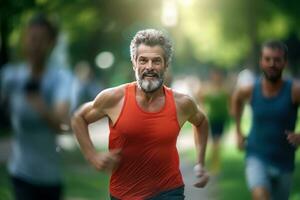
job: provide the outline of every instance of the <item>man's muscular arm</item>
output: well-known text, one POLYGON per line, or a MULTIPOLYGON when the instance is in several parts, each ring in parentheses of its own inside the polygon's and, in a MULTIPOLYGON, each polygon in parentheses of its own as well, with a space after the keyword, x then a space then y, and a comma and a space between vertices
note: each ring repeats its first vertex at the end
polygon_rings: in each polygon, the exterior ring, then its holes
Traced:
POLYGON ((195 142, 198 158, 197 156, 198 162, 198 163, 202 165, 203 167, 205 164, 205 157, 208 134, 209 129, 208 120, 206 116, 197 106, 192 100, 188 100, 190 101, 189 105, 190 113, 188 120, 193 126, 195 142))
POLYGON ((88 130, 88 124, 92 123, 105 117, 109 117, 110 114, 109 111, 114 105, 119 103, 120 99, 116 98, 114 89, 109 89, 102 92, 96 97, 94 101, 86 103, 77 110, 71 120, 72 128, 77 139, 79 143, 81 150, 86 158, 96 169, 101 171, 106 170, 110 171, 116 167, 119 161, 119 156, 120 150, 115 150, 108 152, 100 152, 102 153, 97 152, 91 140, 88 130))
POLYGON ((192 99, 192 98, 186 95, 177 93, 175 95, 177 107, 179 124, 182 126, 185 121, 189 121, 193 127, 197 156, 197 164, 194 169, 198 179, 194 185, 196 187, 203 187, 208 183, 209 177, 204 167, 205 163, 205 157, 208 135, 209 127, 207 118, 205 114, 198 108, 196 104, 192 99))

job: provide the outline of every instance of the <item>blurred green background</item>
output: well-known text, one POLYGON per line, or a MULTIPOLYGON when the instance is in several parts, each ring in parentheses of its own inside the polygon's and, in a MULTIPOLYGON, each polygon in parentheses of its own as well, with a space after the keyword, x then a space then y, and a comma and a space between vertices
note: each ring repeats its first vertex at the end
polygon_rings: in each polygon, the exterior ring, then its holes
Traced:
POLYGON ((75 66, 78 62, 83 60, 87 61, 95 68, 98 75, 107 85, 115 85, 130 80, 132 76, 129 54, 129 43, 136 31, 145 28, 158 28, 167 31, 174 41, 175 54, 172 66, 172 74, 180 73, 195 74, 205 78, 208 68, 214 65, 232 71, 238 71, 243 68, 251 68, 255 73, 258 69, 257 58, 261 42, 270 38, 280 39, 286 42, 290 51, 290 71, 295 75, 299 75, 300 56, 298 52, 300 48, 300 22, 299 1, 295 0, 286 1, 282 0, 247 0, 243 1, 237 0, 156 0, 149 1, 145 0, 77 0, 70 1, 52 0, 1 0, 0 5, 1 35, 0 64, 20 58, 20 39, 21 31, 25 24, 33 13, 38 12, 49 13, 53 19, 58 23, 64 36, 62 40, 67 44, 67 56, 71 67, 75 66), (107 68, 98 68, 95 59, 102 52, 110 52, 113 57, 113 63, 107 68))

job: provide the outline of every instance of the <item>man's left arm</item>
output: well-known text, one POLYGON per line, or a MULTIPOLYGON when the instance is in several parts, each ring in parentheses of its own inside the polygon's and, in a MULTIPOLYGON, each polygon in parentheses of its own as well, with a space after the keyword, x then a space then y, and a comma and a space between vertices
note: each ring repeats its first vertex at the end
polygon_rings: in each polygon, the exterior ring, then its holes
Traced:
POLYGON ((193 101, 191 101, 190 106, 191 114, 188 120, 193 126, 195 142, 197 154, 198 163, 197 164, 194 168, 195 173, 198 178, 197 182, 193 185, 196 187, 204 187, 207 183, 209 179, 208 173, 206 171, 204 167, 205 165, 205 156, 208 137, 209 126, 207 117, 206 116, 203 111, 201 111, 193 101))
MULTIPOLYGON (((296 109, 298 109, 298 107, 300 103, 300 82, 296 81, 294 83, 293 81, 292 94, 292 100, 295 105, 297 105, 296 109)), ((291 144, 295 146, 299 146, 300 144, 300 133, 292 132, 286 130, 287 135, 287 139, 291 144)))
POLYGON ((207 143, 208 137, 208 131, 209 129, 207 117, 204 114, 204 113, 197 108, 196 109, 195 114, 190 117, 188 121, 193 125, 193 129, 194 133, 195 143, 197 151, 197 155, 198 163, 202 165, 203 167, 205 164, 205 156, 207 143))

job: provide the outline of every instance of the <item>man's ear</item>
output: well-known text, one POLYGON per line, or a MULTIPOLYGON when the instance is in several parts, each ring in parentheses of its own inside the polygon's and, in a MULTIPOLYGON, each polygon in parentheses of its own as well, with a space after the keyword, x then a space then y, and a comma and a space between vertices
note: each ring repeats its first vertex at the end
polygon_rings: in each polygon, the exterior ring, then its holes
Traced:
POLYGON ((136 66, 136 61, 134 60, 132 60, 132 67, 135 72, 136 66))
POLYGON ((135 55, 131 61, 132 63, 132 67, 135 72, 136 69, 137 61, 135 55))
POLYGON ((164 56, 163 59, 165 65, 165 69, 167 69, 169 67, 169 63, 168 63, 166 58, 164 56))
POLYGON ((169 64, 167 62, 165 65, 165 69, 168 69, 169 68, 169 64))

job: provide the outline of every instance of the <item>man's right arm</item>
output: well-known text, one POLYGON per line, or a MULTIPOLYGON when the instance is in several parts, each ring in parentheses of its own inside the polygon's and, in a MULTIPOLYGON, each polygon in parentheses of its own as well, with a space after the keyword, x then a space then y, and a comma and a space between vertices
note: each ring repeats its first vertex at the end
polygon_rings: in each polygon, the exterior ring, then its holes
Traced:
POLYGON ((84 104, 77 110, 72 118, 71 122, 72 128, 81 148, 82 152, 89 161, 89 158, 96 154, 96 151, 92 143, 88 130, 88 124, 92 123, 104 117, 104 115, 99 115, 101 114, 95 115, 97 112, 97 108, 95 108, 94 103, 93 101, 84 104))
POLYGON ((239 88, 237 88, 232 97, 231 106, 231 114, 235 120, 236 126, 237 140, 237 144, 239 149, 242 150, 244 149, 245 138, 242 132, 241 127, 241 121, 244 105, 245 103, 250 97, 252 89, 252 85, 251 87, 239 88))
POLYGON ((109 117, 108 111, 115 101, 115 98, 113 98, 112 92, 108 90, 105 90, 96 97, 94 101, 86 103, 77 110, 72 118, 71 122, 72 128, 77 139, 79 143, 81 150, 86 158, 96 169, 101 171, 106 170, 104 171, 109 171, 115 168, 119 160, 119 155, 120 151, 116 150, 108 152, 103 152, 99 153, 95 148, 91 140, 88 129, 88 124, 92 123, 105 117, 109 117))
MULTIPOLYGON (((299 80, 298 80, 293 83, 292 92, 292 98, 293 102, 296 106, 295 110, 296 108, 297 110, 300 104, 300 84, 299 80)), ((300 144, 300 132, 297 132, 286 130, 287 135, 287 139, 289 142, 291 144, 298 147, 300 144)), ((299 119, 298 117, 297 122, 299 119)))

